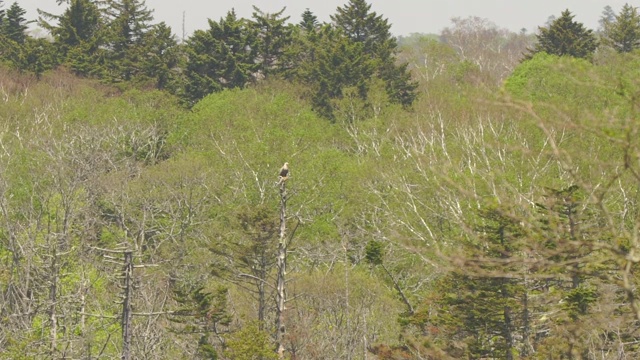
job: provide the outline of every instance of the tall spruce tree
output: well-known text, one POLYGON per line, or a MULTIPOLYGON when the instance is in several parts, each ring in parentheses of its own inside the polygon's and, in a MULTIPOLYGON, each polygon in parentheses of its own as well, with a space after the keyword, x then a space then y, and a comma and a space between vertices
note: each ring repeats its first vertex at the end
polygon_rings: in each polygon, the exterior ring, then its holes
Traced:
POLYGON ((108 48, 107 77, 112 81, 117 82, 130 80, 140 73, 140 63, 146 54, 141 53, 143 39, 147 31, 151 29, 153 17, 152 11, 147 8, 144 0, 107 0, 105 11, 107 20, 106 43, 108 48))
POLYGON ((4 1, 0 0, 0 29, 2 28, 5 18, 5 11, 3 7, 4 7, 3 2, 4 1))
POLYGON ((24 15, 26 14, 26 10, 19 6, 18 2, 14 2, 7 11, 2 22, 2 27, 1 31, 8 39, 23 45, 27 37, 26 31, 28 28, 28 23, 24 15))
POLYGON ((539 27, 540 33, 536 35, 538 43, 530 53, 527 59, 531 58, 535 54, 539 52, 545 52, 549 54, 561 56, 570 56, 578 58, 589 58, 594 52, 598 46, 598 42, 591 29, 586 29, 582 24, 573 20, 574 17, 569 10, 565 10, 558 19, 553 20, 548 27, 539 27))
POLYGON ((96 50, 98 46, 97 39, 102 26, 102 20, 100 12, 97 6, 91 0, 71 0, 68 8, 60 15, 56 15, 39 10, 41 17, 38 22, 40 26, 48 30, 52 35, 57 46, 61 51, 63 56, 72 48, 84 44, 94 43, 87 50, 96 50), (53 20, 58 24, 52 24, 44 19, 53 20))
POLYGON ((442 281, 442 297, 438 303, 442 308, 435 321, 438 326, 452 332, 445 334, 452 342, 460 341, 466 344, 468 355, 473 358, 489 358, 514 359, 514 353, 526 353, 528 336, 527 327, 531 310, 524 301, 527 291, 522 280, 516 277, 503 275, 509 272, 518 273, 522 271, 520 265, 502 265, 502 261, 518 256, 525 230, 503 209, 492 206, 479 212, 479 225, 474 226, 476 231, 481 234, 481 241, 477 244, 469 244, 469 250, 473 252, 472 258, 493 259, 497 264, 481 264, 475 273, 454 272, 442 281), (518 343, 515 339, 523 339, 518 343))
POLYGON ((49 31, 53 37, 56 49, 64 63, 74 72, 78 75, 84 76, 97 75, 101 73, 101 54, 104 50, 100 48, 103 38, 101 33, 104 29, 102 15, 97 5, 90 0, 70 0, 68 8, 60 15, 56 15, 39 10, 41 16, 38 21, 39 25, 49 31))
POLYGON ((312 48, 301 63, 298 72, 298 76, 312 88, 311 100, 315 111, 327 118, 334 120, 334 106, 333 101, 342 97, 345 89, 355 90, 356 95, 363 100, 367 96, 368 82, 374 73, 373 63, 363 56, 363 44, 351 41, 344 35, 342 31, 326 24, 318 31, 317 36, 309 44, 312 48))
POLYGON ((163 89, 174 86, 175 74, 173 69, 177 67, 180 59, 180 51, 176 40, 170 27, 162 21, 145 34, 141 52, 147 55, 142 57, 141 62, 141 70, 144 77, 152 79, 156 88, 163 89))
POLYGON ((282 17, 285 8, 275 13, 266 13, 254 6, 254 11, 252 15, 251 27, 252 27, 256 37, 255 48, 258 70, 264 77, 274 74, 281 73, 291 66, 290 62, 287 58, 287 49, 293 43, 292 32, 292 27, 286 24, 289 17, 282 17))
POLYGON ((375 12, 371 12, 371 5, 364 0, 351 0, 347 5, 337 8, 337 13, 331 16, 334 25, 343 32, 351 42, 362 44, 362 56, 371 63, 376 75, 384 81, 387 94, 392 101, 408 107, 415 99, 415 90, 417 86, 411 79, 405 65, 396 66, 395 55, 397 51, 397 42, 390 32, 390 25, 387 20, 375 12))
POLYGON ((613 16, 613 19, 608 18, 600 20, 603 25, 603 43, 613 48, 620 53, 626 53, 634 50, 640 48, 640 15, 637 8, 625 3, 619 14, 613 16))
POLYGON ((257 67, 256 62, 255 45, 256 37, 254 32, 245 19, 238 19, 234 10, 227 12, 226 18, 221 18, 219 22, 209 20, 209 30, 196 30, 186 43, 186 53, 188 58, 185 72, 186 82, 183 95, 183 99, 190 104, 194 104, 198 100, 213 92, 220 91, 226 88, 243 88, 250 80, 257 67))
POLYGON ((298 25, 301 28, 305 31, 308 32, 314 31, 318 29, 319 25, 319 23, 316 15, 311 11, 307 8, 302 14, 301 17, 302 19, 298 25))

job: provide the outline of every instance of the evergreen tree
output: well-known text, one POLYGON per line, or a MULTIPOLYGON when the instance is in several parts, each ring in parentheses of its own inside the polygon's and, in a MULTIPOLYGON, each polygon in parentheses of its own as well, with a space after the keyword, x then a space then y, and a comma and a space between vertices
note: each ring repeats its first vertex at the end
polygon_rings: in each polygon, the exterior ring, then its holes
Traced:
POLYGON ((28 27, 28 23, 24 16, 26 14, 26 10, 19 6, 15 1, 7 11, 2 22, 2 33, 9 39, 19 44, 24 44, 27 37, 26 31, 28 27))
POLYGON ((186 43, 187 63, 185 72, 186 82, 183 97, 190 105, 210 93, 229 88, 244 87, 250 80, 256 69, 255 40, 255 35, 245 19, 238 19, 233 9, 227 13, 226 18, 221 18, 219 22, 209 20, 209 27, 208 31, 196 30, 186 43))
POLYGON ((173 69, 178 65, 180 57, 180 53, 177 42, 172 32, 170 27, 162 22, 156 25, 149 31, 145 33, 141 52, 147 55, 141 58, 141 70, 145 78, 154 79, 154 86, 159 89, 163 89, 174 84, 170 84, 174 78, 174 74, 173 69))
POLYGON ((93 53, 98 47, 97 39, 102 26, 101 14, 97 6, 91 0, 71 0, 69 6, 62 15, 55 15, 41 11, 38 12, 45 18, 56 21, 57 25, 50 24, 41 17, 39 20, 39 25, 48 30, 52 35, 57 46, 65 56, 71 48, 84 44, 93 43, 93 53))
POLYGON ((3 2, 4 1, 0 0, 0 28, 1 30, 5 19, 5 10, 3 8, 3 2))
POLYGON ((22 45, 18 62, 16 65, 20 70, 28 71, 34 74, 39 78, 45 71, 52 69, 58 64, 58 60, 55 47, 49 40, 42 38, 34 38, 28 37, 23 45, 22 45))
POLYGON ((630 52, 636 49, 640 48, 640 16, 638 13, 638 9, 626 3, 620 13, 614 16, 612 20, 608 19, 603 19, 603 43, 613 48, 620 53, 630 52))
POLYGON ((337 8, 337 14, 330 16, 337 28, 341 30, 351 42, 362 44, 363 57, 370 62, 376 73, 385 83, 386 91, 390 99, 405 106, 409 106, 415 99, 415 90, 417 86, 411 79, 405 65, 399 66, 395 64, 395 55, 397 51, 397 42, 390 32, 391 25, 382 16, 370 11, 371 7, 365 0, 351 0, 346 6, 337 8))
POLYGON ((302 28, 304 31, 309 32, 315 31, 319 28, 319 23, 316 16, 308 8, 303 12, 301 21, 298 25, 298 27, 302 28))
POLYGON ((371 59, 377 59, 382 62, 390 61, 397 45, 396 39, 392 37, 389 30, 391 26, 382 16, 370 11, 371 5, 367 4, 365 0, 351 0, 348 4, 343 7, 338 7, 336 14, 331 16, 331 18, 337 28, 341 29, 350 40, 355 42, 362 43, 364 47, 364 51, 371 59))
POLYGON ((140 52, 145 33, 151 28, 151 21, 153 20, 152 11, 147 9, 144 0, 107 0, 105 12, 107 16, 107 22, 106 43, 109 51, 107 65, 108 77, 114 82, 130 80, 140 73, 140 63, 146 54, 140 52))
POLYGON ((363 55, 364 44, 350 41, 340 30, 327 25, 320 30, 318 39, 314 45, 313 61, 303 64, 299 74, 313 88, 312 101, 314 109, 323 116, 332 119, 334 118, 334 107, 331 100, 341 98, 345 89, 350 88, 355 91, 355 95, 362 99, 366 98, 368 82, 374 73, 373 63, 363 55))
POLYGON ((281 73, 290 66, 290 61, 286 60, 287 54, 287 50, 290 46, 293 40, 292 35, 292 28, 285 23, 290 17, 282 17, 284 8, 278 12, 272 14, 264 13, 258 8, 254 6, 251 25, 256 36, 255 49, 258 64, 258 70, 264 76, 281 73))
POLYGON ((510 266, 501 264, 500 260, 511 259, 518 254, 524 233, 519 224, 501 209, 491 208, 480 211, 480 224, 475 230, 482 235, 480 243, 469 246, 475 258, 495 259, 497 264, 481 264, 473 276, 468 272, 453 273, 443 280, 443 293, 440 303, 443 309, 436 322, 441 327, 452 331, 446 335, 450 341, 463 341, 471 358, 489 358, 514 359, 515 352, 525 352, 529 334, 527 328, 529 310, 523 301, 526 297, 526 289, 521 279, 501 274, 522 272, 518 265, 510 266), (516 338, 524 340, 518 344, 516 338))
POLYGON ((594 35, 592 30, 588 30, 580 23, 573 21, 574 16, 568 9, 562 12, 561 17, 555 20, 547 27, 539 27, 540 32, 537 36, 538 43, 526 59, 530 59, 535 54, 539 52, 545 52, 549 54, 561 56, 570 56, 580 58, 588 58, 593 54, 597 47, 598 43, 594 35))
POLYGON ((614 11, 610 5, 607 5, 603 10, 599 23, 603 30, 606 24, 614 21, 616 16, 614 11))

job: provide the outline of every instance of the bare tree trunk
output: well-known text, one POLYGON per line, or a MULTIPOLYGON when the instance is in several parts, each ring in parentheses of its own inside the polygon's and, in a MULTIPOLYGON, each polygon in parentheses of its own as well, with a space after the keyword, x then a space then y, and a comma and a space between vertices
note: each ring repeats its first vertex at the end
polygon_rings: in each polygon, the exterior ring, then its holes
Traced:
POLYGON ((132 309, 131 301, 133 286, 133 258, 132 251, 124 251, 124 268, 123 272, 124 280, 124 292, 122 316, 121 322, 123 341, 122 360, 130 360, 131 331, 132 309))
POLYGON ((286 234, 286 205, 287 199, 286 182, 283 178, 280 182, 280 223, 279 242, 277 256, 276 305, 276 340, 278 357, 283 360, 285 350, 283 342, 285 333, 284 315, 286 298, 285 288, 287 243, 286 234))
POLYGON ((55 354, 57 346, 57 315, 56 311, 57 295, 57 283, 58 279, 57 258, 57 240, 54 241, 51 257, 52 256, 50 269, 51 273, 49 292, 50 307, 49 311, 50 325, 50 356, 55 359, 55 354))

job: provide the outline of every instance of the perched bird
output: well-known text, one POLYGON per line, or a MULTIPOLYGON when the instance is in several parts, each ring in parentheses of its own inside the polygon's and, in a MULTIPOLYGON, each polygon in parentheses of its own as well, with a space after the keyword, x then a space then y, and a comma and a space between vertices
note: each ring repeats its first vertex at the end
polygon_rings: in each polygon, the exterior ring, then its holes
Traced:
POLYGON ((277 184, 280 184, 287 179, 289 173, 288 162, 285 162, 281 169, 280 170, 279 175, 279 179, 277 184))
POLYGON ((288 175, 289 170, 288 166, 288 162, 285 162, 281 169, 280 170, 279 176, 282 178, 286 178, 288 175))

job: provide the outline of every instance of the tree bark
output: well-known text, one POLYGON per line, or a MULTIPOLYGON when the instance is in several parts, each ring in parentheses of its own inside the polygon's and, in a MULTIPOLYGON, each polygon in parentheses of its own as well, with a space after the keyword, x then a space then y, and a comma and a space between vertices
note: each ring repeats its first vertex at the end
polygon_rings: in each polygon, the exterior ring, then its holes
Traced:
POLYGON ((278 357, 283 360, 285 350, 284 345, 285 325, 284 320, 284 316, 286 297, 285 289, 286 281, 286 258, 287 250, 286 227, 286 204, 287 200, 286 183, 284 179, 280 181, 280 220, 279 243, 277 253, 277 258, 276 303, 276 340, 278 357))
POLYGON ((132 251, 124 251, 124 267, 123 271, 124 281, 124 292, 122 316, 121 321, 123 341, 122 360, 130 360, 130 347, 132 335, 131 332, 132 308, 131 301, 133 286, 133 256, 132 251))

